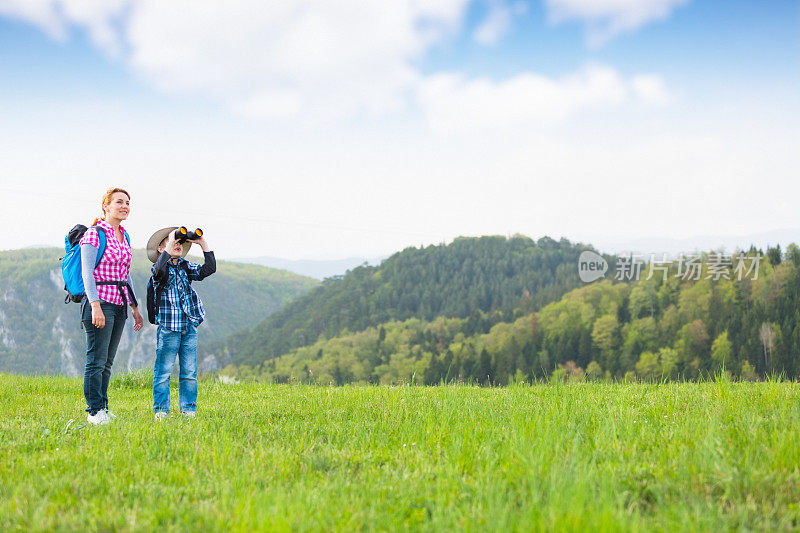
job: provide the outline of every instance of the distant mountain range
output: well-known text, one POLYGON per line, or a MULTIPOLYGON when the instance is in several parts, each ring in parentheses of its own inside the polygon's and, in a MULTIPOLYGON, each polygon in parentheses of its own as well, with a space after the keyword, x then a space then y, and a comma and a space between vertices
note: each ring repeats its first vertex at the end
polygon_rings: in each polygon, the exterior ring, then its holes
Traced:
MULTIPOLYGON (((593 235, 569 240, 589 244, 601 252, 616 255, 634 253, 643 254, 647 259, 652 252, 659 258, 666 253, 671 259, 683 253, 687 254, 700 250, 706 251, 723 249, 727 252, 732 252, 737 249, 747 250, 752 245, 765 251, 767 247, 779 244, 784 251, 789 243, 800 242, 800 228, 786 228, 764 232, 737 236, 723 235, 701 235, 684 238, 660 238, 616 239, 600 235, 593 235)), ((256 264, 278 269, 288 270, 297 274, 322 280, 330 277, 344 275, 347 271, 366 263, 375 266, 388 257, 353 257, 335 260, 320 260, 314 259, 292 260, 268 256, 249 258, 237 258, 232 260, 238 262, 256 264)))
MULTIPOLYGON (((665 253, 672 258, 684 253, 688 254, 700 250, 706 251, 723 249, 727 252, 732 252, 737 248, 746 250, 752 245, 765 251, 767 247, 779 244, 784 251, 789 243, 800 243, 800 228, 784 228, 764 232, 742 235, 700 235, 684 238, 653 237, 630 239, 619 239, 602 235, 579 235, 578 238, 570 237, 571 242, 581 242, 590 245, 603 253, 618 255, 633 253, 643 254, 647 259, 652 252, 659 257, 665 253)), ((389 256, 353 257, 332 260, 320 259, 306 259, 294 260, 268 256, 229 259, 233 262, 254 264, 287 271, 319 280, 343 275, 349 270, 365 264, 376 266, 389 256)), ((37 249, 49 247, 45 245, 34 245, 24 249, 37 249)))
POLYGON ((618 255, 633 253, 644 254, 646 260, 652 252, 659 257, 665 253, 670 257, 674 257, 683 253, 687 254, 700 250, 706 251, 713 250, 718 251, 722 249, 729 254, 737 249, 747 250, 752 245, 765 251, 769 247, 779 244, 785 252, 787 244, 800 242, 800 229, 787 228, 740 236, 704 235, 678 239, 668 238, 644 238, 628 240, 616 240, 601 236, 592 236, 582 241, 589 242, 599 250, 606 253, 618 255))
MULTIPOLYGON (((65 254, 63 249, 37 247, 23 250, 0 251, 0 372, 31 374, 47 374, 82 375, 85 358, 85 339, 80 323, 80 306, 76 304, 65 305, 59 258, 65 254)), ((206 307, 206 320, 198 330, 200 355, 208 342, 221 341, 239 330, 250 328, 287 303, 321 284, 317 280, 257 265, 218 260, 217 273, 200 283, 194 284, 206 307)), ((114 372, 151 365, 155 354, 155 327, 145 321, 145 329, 135 334, 132 329, 133 320, 128 320, 114 366, 114 372)), ((135 250, 131 274, 135 290, 144 314, 144 303, 151 264, 143 250, 135 250)), ((200 370, 209 368, 200 358, 200 370)))
MULTIPOLYGON (((748 249, 752 245, 764 251, 779 244, 784 251, 791 242, 800 242, 800 230, 785 229, 739 237, 701 236, 683 239, 652 238, 620 242, 599 238, 578 243, 544 237, 536 240, 520 235, 510 236, 458 237, 452 243, 405 249, 383 259, 354 257, 340 260, 289 260, 266 256, 219 263, 218 274, 197 286, 209 314, 201 330, 200 370, 220 370, 230 364, 262 367, 276 357, 325 341, 381 327, 394 331, 391 321, 419 320, 432 324, 438 319, 455 318, 465 321, 460 330, 466 336, 488 333, 495 324, 509 324, 562 298, 568 292, 582 285, 577 275, 577 257, 585 250, 601 250, 613 271, 616 254, 630 253, 674 255, 699 251, 748 249)), ((24 250, 0 251, 0 372, 80 374, 83 362, 83 337, 75 305, 64 305, 58 261, 63 249, 34 247, 24 250)), ((137 335, 127 326, 114 369, 129 369, 151 364, 154 351, 155 329, 150 326, 137 335)), ((138 295, 143 298, 150 265, 143 250, 136 250, 132 275, 138 295)), ((436 323, 435 330, 397 329, 397 335, 425 335, 425 345, 444 345, 443 324, 436 323)), ((555 344, 546 350, 552 355, 561 350, 565 358, 594 341, 589 328, 572 344, 555 344)), ((766 318, 751 317, 751 327, 759 329, 766 318)), ((655 313, 655 295, 649 294, 650 309, 655 313)), ((380 353, 384 333, 376 329, 380 353)), ((758 344, 748 347, 747 358, 757 351, 758 344)), ((790 254, 791 262, 800 267, 799 256, 790 254)), ((574 323, 564 322, 565 331, 572 331, 574 323)), ((637 359, 626 361, 626 372, 637 359)), ((311 359, 323 357, 318 348, 311 359)), ((629 320, 622 311, 617 320, 629 320)), ((391 361, 391 352, 380 356, 391 361)), ((567 297, 567 307, 576 305, 567 297)))
POLYGON ((385 257, 370 258, 356 257, 334 260, 292 260, 267 256, 250 258, 240 258, 232 260, 238 262, 256 264, 272 268, 286 270, 301 275, 321 280, 335 276, 343 275, 349 270, 365 264, 375 265, 380 263, 385 257))

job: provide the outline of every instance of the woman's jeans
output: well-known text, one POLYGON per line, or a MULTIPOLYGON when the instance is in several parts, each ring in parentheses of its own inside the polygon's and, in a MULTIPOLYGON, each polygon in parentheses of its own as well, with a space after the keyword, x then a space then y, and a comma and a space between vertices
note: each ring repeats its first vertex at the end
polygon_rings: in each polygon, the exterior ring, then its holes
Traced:
POLYGON ((159 325, 157 332, 157 342, 153 386, 154 412, 170 412, 170 390, 169 381, 177 355, 179 359, 179 405, 181 413, 195 412, 198 391, 197 376, 197 336, 196 327, 189 322, 184 333, 169 330, 159 325))
POLYGON ((86 335, 87 347, 84 380, 84 394, 88 406, 86 411, 93 415, 99 411, 108 408, 108 398, 107 394, 112 366, 124 328, 127 316, 125 305, 118 305, 101 301, 101 309, 105 317, 105 325, 102 329, 95 327, 92 323, 92 312, 91 305, 85 300, 82 309, 82 322, 86 335))

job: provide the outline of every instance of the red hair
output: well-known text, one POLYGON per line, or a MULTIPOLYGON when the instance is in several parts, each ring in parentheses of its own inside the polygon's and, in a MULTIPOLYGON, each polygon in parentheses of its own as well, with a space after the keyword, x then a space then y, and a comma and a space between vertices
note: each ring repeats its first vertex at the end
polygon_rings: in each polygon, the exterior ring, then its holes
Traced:
POLYGON ((114 194, 118 192, 124 193, 130 201, 130 194, 125 190, 121 188, 110 188, 103 196, 101 202, 101 210, 103 214, 99 217, 94 219, 92 226, 96 225, 100 220, 105 220, 105 206, 110 205, 114 194))

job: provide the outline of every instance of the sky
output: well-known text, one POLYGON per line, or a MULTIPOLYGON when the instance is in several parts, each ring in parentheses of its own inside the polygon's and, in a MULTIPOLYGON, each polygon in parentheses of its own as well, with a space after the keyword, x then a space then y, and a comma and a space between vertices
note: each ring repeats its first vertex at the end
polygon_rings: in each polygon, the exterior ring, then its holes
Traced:
POLYGON ((0 249, 63 244, 64 235, 76 223, 89 224, 100 212, 100 196, 112 186, 131 192, 131 215, 125 224, 135 247, 143 247, 153 231, 172 224, 203 228, 211 246, 221 258, 266 256, 309 260, 384 256, 407 247, 449 242, 457 236, 524 234, 593 242, 751 234, 799 227, 797 201, 800 185, 800 2, 784 0, 515 0, 299 0, 264 2, 237 0, 0 0, 0 225, 0 249))

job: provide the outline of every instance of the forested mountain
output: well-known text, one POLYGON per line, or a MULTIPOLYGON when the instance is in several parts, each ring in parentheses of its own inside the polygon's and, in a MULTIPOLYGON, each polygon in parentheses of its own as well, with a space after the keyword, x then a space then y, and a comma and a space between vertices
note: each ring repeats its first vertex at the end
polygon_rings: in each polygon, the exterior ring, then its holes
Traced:
MULTIPOLYGON (((0 252, 0 371, 19 373, 61 373, 69 375, 81 374, 84 361, 85 340, 79 317, 79 304, 64 304, 65 293, 58 259, 64 255, 64 249, 41 248, 0 252)), ((319 284, 316 280, 260 266, 218 261, 217 273, 201 282, 193 284, 206 306, 206 320, 198 331, 200 345, 222 339, 243 328, 251 327, 290 300, 319 284)), ((129 320, 122 338, 114 369, 133 368, 151 363, 154 357, 156 328, 148 323, 145 317, 145 329, 135 334, 132 329, 133 321, 129 320)), ((144 251, 135 250, 132 271, 134 288, 145 316, 145 295, 151 264, 144 251)), ((200 369, 213 369, 214 360, 208 360, 200 369)))
POLYGON ((225 347, 219 346, 215 349, 236 364, 257 364, 318 340, 360 331, 388 321, 415 318, 429 322, 440 316, 459 318, 485 313, 487 323, 493 323, 535 310, 557 299, 580 283, 576 273, 579 254, 590 247, 565 240, 558 241, 545 237, 536 241, 523 236, 506 237, 489 236, 474 238, 459 238, 450 244, 407 249, 390 256, 378 266, 362 266, 349 271, 346 275, 325 280, 323 284, 266 319, 253 329, 230 338, 225 347))
POLYGON ((668 265, 643 265, 639 278, 625 283, 608 279, 581 286, 535 312, 524 312, 518 307, 514 319, 500 322, 479 311, 467 318, 412 319, 387 322, 289 351, 286 355, 255 367, 226 367, 225 374, 282 382, 293 380, 326 384, 354 382, 373 383, 464 381, 499 384, 558 376, 565 379, 692 379, 724 371, 741 380, 779 374, 792 379, 800 378, 800 248, 791 244, 784 259, 779 248, 770 249, 760 262, 756 260, 760 252, 751 249, 743 258, 760 266, 741 275, 715 268, 714 253, 704 254, 700 269, 689 273, 678 261, 668 265))
MULTIPOLYGON (((407 249, 392 256, 378 266, 362 266, 323 283, 259 266, 220 262, 217 274, 195 286, 206 304, 208 321, 200 328, 203 369, 211 371, 231 362, 224 373, 273 381, 299 380, 320 383, 393 383, 412 380, 426 384, 455 380, 499 384, 558 376, 568 379, 601 378, 634 379, 695 378, 724 370, 746 380, 778 373, 793 379, 800 377, 800 248, 792 244, 784 255, 779 248, 768 249, 765 255, 752 248, 745 256, 752 264, 760 256, 759 269, 737 276, 733 270, 722 273, 714 262, 717 252, 704 253, 693 276, 680 261, 665 266, 641 264, 638 278, 619 282, 613 274, 624 258, 607 257, 610 267, 606 279, 584 285, 577 276, 577 258, 587 246, 544 238, 537 241, 517 236, 461 238, 450 244, 407 249)), ((0 371, 77 374, 82 366, 83 337, 76 304, 64 305, 56 248, 0 252, 0 371)), ((126 328, 115 369, 138 367, 152 361, 155 328, 149 325, 138 335, 126 328)), ((150 262, 137 250, 133 270, 135 288, 143 300, 150 262)))

